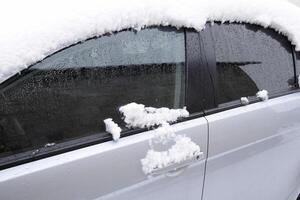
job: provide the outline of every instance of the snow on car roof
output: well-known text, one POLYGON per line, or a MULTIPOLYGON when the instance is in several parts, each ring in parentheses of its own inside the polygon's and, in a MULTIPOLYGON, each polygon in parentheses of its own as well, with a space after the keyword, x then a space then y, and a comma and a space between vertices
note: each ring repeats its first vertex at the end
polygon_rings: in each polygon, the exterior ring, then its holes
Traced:
POLYGON ((129 28, 134 28, 138 30, 144 27, 149 26, 157 25, 181 27, 192 27, 199 31, 203 29, 207 21, 216 21, 245 22, 273 28, 287 37, 296 46, 296 50, 300 51, 300 8, 284 0, 166 0, 91 0, 87 1, 65 0, 50 0, 46 1, 32 0, 11 0, 0 3, 0 83, 30 65, 63 48, 75 43, 91 37, 103 35, 103 34, 129 28))

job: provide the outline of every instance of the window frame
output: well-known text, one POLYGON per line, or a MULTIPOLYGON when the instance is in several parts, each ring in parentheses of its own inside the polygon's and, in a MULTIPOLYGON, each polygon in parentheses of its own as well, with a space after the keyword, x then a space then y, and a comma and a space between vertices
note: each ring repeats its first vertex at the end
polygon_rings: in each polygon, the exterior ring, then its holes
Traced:
MULTIPOLYGON (((236 108, 244 106, 240 101, 241 100, 236 100, 228 102, 227 102, 220 107, 219 108, 216 102, 217 102, 217 93, 219 89, 218 86, 216 79, 217 81, 216 59, 215 50, 215 46, 213 42, 212 35, 210 34, 206 34, 203 32, 209 32, 207 31, 201 31, 199 33, 201 41, 199 42, 203 43, 204 39, 202 38, 206 38, 206 42, 208 41, 212 44, 213 50, 210 49, 208 52, 207 49, 203 49, 206 51, 205 54, 210 54, 210 57, 214 59, 209 65, 210 69, 209 71, 212 78, 213 84, 215 102, 214 107, 211 108, 209 107, 204 110, 205 114, 205 115, 209 115, 217 113, 236 108)), ((293 62, 294 77, 295 85, 296 87, 288 91, 283 91, 271 94, 269 94, 269 99, 271 99, 291 94, 295 93, 300 92, 299 85, 297 88, 297 76, 296 59, 295 46, 293 46, 289 40, 284 36, 288 41, 291 49, 293 62)), ((250 96, 249 98, 248 96, 249 104, 249 105, 255 103, 262 101, 260 100, 255 96, 250 96)), ((207 22, 206 26, 210 26, 212 24, 207 22)), ((248 23, 235 23, 243 25, 248 23)), ((208 29, 210 33, 211 33, 211 29, 208 29)), ((218 22, 216 23, 220 23, 222 22, 218 22)), ((278 34, 280 33, 275 32, 278 34)), ((258 26, 260 25, 255 25, 258 26)))
POLYGON ((298 77, 300 74, 300 51, 296 52, 295 48, 296 48, 294 44, 293 47, 293 54, 294 66, 294 70, 295 80, 299 89, 300 86, 298 81, 298 77))
MULTIPOLYGON (((202 84, 192 84, 195 83, 204 83, 195 76, 195 73, 201 74, 204 80, 210 82, 208 70, 208 66, 206 66, 205 60, 201 60, 199 55, 200 43, 194 43, 196 34, 196 39, 199 37, 196 31, 192 29, 182 28, 185 40, 185 77, 185 100, 188 110, 192 109, 193 113, 185 119, 181 119, 176 122, 177 123, 205 116, 204 115, 202 104, 199 107, 199 98, 204 98, 207 93, 201 93, 202 89, 202 84), (198 67, 198 63, 205 65, 204 70, 198 67), (197 53, 190 50, 192 49, 198 49, 197 53)), ((1 158, 0 166, 0 170, 6 169, 12 167, 60 154, 105 142, 112 141, 112 135, 107 133, 108 134, 97 134, 86 136, 55 144, 54 146, 44 147, 34 150, 30 150, 25 152, 19 153, 1 158)), ((100 38, 103 36, 96 37, 92 37, 80 42, 75 43, 57 51, 41 60, 31 65, 17 74, 11 77, 0 84, 0 89, 4 89, 23 79, 28 75, 35 72, 28 70, 33 66, 54 55, 66 49, 89 40, 100 38)), ((150 129, 144 128, 137 128, 139 129, 125 130, 121 131, 121 138, 126 137, 148 131, 150 129)), ((213 94, 211 88, 205 92, 210 92, 210 98, 213 98, 213 94)), ((120 31, 112 33, 114 34, 124 31, 135 31, 131 29, 127 29, 120 31)), ((204 52, 202 46, 201 52, 204 52)), ((207 100, 206 100, 206 102, 212 102, 207 100)), ((109 33, 104 35, 110 35, 109 33)))

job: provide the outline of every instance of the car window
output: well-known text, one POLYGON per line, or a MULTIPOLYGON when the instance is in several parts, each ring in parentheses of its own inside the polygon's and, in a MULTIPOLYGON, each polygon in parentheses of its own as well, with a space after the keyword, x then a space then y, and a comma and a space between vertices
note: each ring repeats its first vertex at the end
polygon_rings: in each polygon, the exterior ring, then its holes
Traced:
POLYGON ((260 90, 267 90, 270 95, 279 93, 290 90, 295 86, 294 78, 292 50, 291 46, 288 40, 283 36, 270 29, 266 29, 256 25, 229 23, 221 24, 217 23, 211 27, 212 36, 215 47, 215 52, 217 69, 216 70, 217 74, 216 78, 217 84, 217 101, 218 105, 239 99, 242 97, 254 96, 260 90))
POLYGON ((107 118, 111 118, 124 127, 117 108, 131 102, 143 103, 147 106, 177 108, 182 108, 185 103, 185 42, 183 31, 171 28, 150 28, 137 32, 129 30, 88 40, 65 49, 56 53, 31 67, 22 76, 8 84, 0 86, 0 162, 3 157, 27 151, 31 151, 50 143, 59 143, 81 138, 92 135, 106 135, 103 120, 107 118))

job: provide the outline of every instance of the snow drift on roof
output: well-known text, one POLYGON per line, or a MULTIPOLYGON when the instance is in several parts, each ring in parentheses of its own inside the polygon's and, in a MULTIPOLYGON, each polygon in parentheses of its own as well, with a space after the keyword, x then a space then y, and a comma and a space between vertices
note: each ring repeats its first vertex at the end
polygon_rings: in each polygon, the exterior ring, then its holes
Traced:
POLYGON ((29 0, 24 1, 20 0, 11 0, 0 3, 0 83, 19 71, 53 53, 54 52, 67 46, 94 36, 98 36, 108 32, 117 31, 128 28, 132 28, 139 29, 146 26, 155 25, 170 25, 178 27, 192 27, 200 31, 204 26, 207 21, 223 21, 247 22, 273 28, 287 36, 292 43, 296 45, 296 49, 300 52, 300 9, 294 5, 284 0, 173 0, 94 0, 86 1, 66 0, 62 1, 56 0, 47 1, 29 0))

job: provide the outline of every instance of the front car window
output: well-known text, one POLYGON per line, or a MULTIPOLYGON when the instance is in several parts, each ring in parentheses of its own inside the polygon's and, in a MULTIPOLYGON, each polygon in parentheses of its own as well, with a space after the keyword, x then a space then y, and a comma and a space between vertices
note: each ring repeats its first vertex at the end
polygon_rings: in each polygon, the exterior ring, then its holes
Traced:
POLYGON ((60 143, 93 135, 106 136, 103 120, 111 116, 118 124, 123 125, 118 111, 118 107, 131 102, 143 103, 147 106, 177 108, 182 108, 185 103, 185 49, 184 32, 171 28, 149 28, 138 32, 130 31, 125 31, 110 35, 88 40, 65 49, 51 56, 29 68, 26 73, 7 85, 0 85, 0 164, 3 157, 43 147, 46 143, 60 143))

